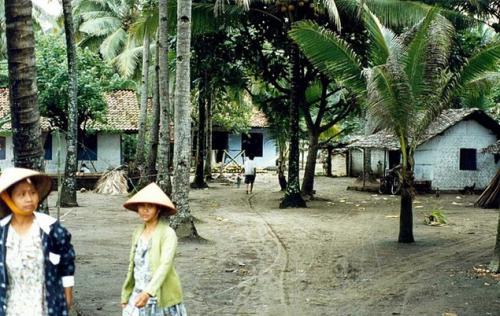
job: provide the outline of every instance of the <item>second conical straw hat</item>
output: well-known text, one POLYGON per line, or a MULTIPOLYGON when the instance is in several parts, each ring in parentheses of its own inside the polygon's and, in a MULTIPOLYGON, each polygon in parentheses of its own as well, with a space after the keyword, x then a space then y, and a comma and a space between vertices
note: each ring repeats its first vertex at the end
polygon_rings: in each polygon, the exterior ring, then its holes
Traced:
POLYGON ((170 199, 161 189, 156 183, 151 183, 139 191, 122 205, 127 209, 138 212, 138 205, 141 204, 148 203, 157 205, 167 213, 166 215, 172 215, 176 213, 176 209, 174 205, 170 199))

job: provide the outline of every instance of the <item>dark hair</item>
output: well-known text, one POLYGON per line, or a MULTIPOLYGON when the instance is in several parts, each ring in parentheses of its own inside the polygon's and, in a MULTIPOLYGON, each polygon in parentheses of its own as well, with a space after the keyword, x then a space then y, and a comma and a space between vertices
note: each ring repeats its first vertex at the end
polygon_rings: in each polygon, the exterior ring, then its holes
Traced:
POLYGON ((31 182, 31 183, 37 190, 38 193, 38 187, 37 189, 38 182, 37 184, 36 178, 28 178, 30 177, 23 179, 16 182, 9 186, 6 190, 6 191, 12 198, 12 193, 15 187, 19 184, 26 181, 27 183, 31 182))

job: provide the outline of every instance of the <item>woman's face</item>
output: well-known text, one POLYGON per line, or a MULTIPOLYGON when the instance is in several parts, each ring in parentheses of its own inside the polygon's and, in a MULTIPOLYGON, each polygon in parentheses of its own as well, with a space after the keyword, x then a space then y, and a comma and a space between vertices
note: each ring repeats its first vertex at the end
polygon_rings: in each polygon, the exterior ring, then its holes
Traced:
POLYGON ((148 223, 156 221, 158 217, 159 211, 157 205, 153 204, 146 203, 144 204, 139 204, 138 207, 138 213, 140 217, 144 222, 148 223))
POLYGON ((38 206, 40 201, 39 194, 34 185, 30 182, 26 181, 23 181, 16 184, 13 189, 11 194, 11 198, 15 205, 20 209, 27 212, 31 212, 35 211, 38 206))

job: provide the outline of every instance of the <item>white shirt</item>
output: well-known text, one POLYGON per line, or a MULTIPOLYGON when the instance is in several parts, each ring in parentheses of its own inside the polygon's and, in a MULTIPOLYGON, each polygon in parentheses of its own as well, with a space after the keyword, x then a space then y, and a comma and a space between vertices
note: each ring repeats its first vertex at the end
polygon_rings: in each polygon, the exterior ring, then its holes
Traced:
POLYGON ((247 159, 244 165, 245 175, 255 175, 255 169, 256 169, 255 165, 255 161, 253 160, 247 159))

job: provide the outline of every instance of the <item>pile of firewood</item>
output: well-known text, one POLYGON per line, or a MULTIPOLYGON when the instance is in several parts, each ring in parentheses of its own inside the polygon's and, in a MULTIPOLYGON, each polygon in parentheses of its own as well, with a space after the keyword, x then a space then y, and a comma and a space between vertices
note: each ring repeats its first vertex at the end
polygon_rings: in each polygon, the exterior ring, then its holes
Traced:
POLYGON ((495 176, 491 182, 478 199, 474 205, 484 208, 500 208, 500 170, 498 170, 495 176))
POLYGON ((125 170, 118 170, 114 169, 103 174, 96 184, 95 192, 97 193, 109 195, 126 195, 128 187, 127 183, 126 172, 125 170))

